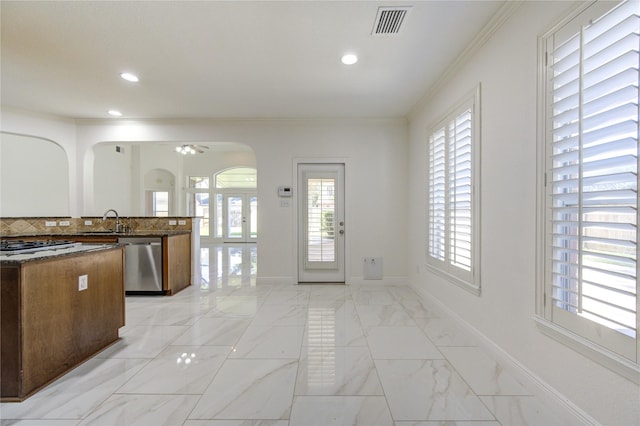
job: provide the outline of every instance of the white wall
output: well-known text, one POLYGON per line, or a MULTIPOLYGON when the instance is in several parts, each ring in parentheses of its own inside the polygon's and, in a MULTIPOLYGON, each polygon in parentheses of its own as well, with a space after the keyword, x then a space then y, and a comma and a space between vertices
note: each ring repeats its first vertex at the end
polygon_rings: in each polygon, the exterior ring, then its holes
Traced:
POLYGON ((116 152, 116 146, 111 144, 101 144, 94 147, 93 152, 95 159, 92 169, 94 178, 93 195, 93 207, 89 210, 82 211, 84 216, 101 216, 107 209, 115 209, 120 215, 125 216, 135 215, 131 205, 132 181, 132 150, 126 148, 120 152, 116 152))
POLYGON ((0 133, 0 217, 43 216, 69 216, 69 170, 66 152, 57 144, 51 141, 30 136, 0 133))
POLYGON ((148 121, 105 120, 101 121, 79 121, 77 130, 79 158, 86 156, 84 162, 84 188, 77 201, 85 208, 91 208, 91 193, 93 186, 90 170, 93 164, 92 147, 101 142, 199 142, 232 142, 247 145, 254 150, 258 175, 259 220, 260 237, 258 243, 260 258, 258 277, 264 280, 276 279, 293 280, 296 275, 295 199, 289 207, 280 207, 277 187, 283 185, 293 186, 295 182, 294 160, 302 158, 343 159, 347 164, 346 178, 347 212, 347 276, 353 280, 362 278, 363 257, 380 256, 384 257, 384 276, 391 280, 402 281, 406 278, 407 190, 407 129, 405 120, 298 120, 230 121, 200 120, 148 121))
MULTIPOLYGON (((67 187, 52 188, 50 196, 67 199, 68 205, 64 215, 77 216, 78 212, 75 208, 77 201, 76 197, 78 193, 77 181, 76 140, 76 128, 73 120, 57 118, 32 112, 28 112, 3 106, 1 110, 0 131, 52 141, 65 151, 68 163, 67 187)), ((28 214, 33 217, 36 214, 28 214)))
POLYGON ((572 4, 568 2, 525 2, 482 48, 457 71, 434 95, 415 111, 410 120, 409 233, 409 278, 413 285, 436 298, 496 345, 599 422, 610 425, 636 424, 640 423, 640 387, 542 334, 534 325, 535 297, 536 196, 536 141, 537 37, 554 24, 572 4), (478 83, 482 84, 481 213, 482 295, 477 297, 434 275, 425 271, 425 235, 426 129, 478 83))
POLYGON ((250 167, 255 168, 256 164, 255 153, 251 150, 247 149, 241 145, 237 145, 238 151, 231 150, 225 144, 225 150, 219 150, 213 146, 211 151, 206 150, 203 154, 183 156, 183 168, 184 172, 192 176, 206 176, 212 178, 215 173, 231 167, 250 167))

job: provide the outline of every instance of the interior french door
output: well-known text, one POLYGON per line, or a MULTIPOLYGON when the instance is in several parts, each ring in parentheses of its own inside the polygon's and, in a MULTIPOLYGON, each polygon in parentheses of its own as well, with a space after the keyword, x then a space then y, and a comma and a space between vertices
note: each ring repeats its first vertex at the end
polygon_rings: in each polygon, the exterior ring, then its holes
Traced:
POLYGON ((224 242, 253 242, 257 241, 257 196, 254 194, 245 194, 240 193, 236 194, 223 194, 223 201, 222 211, 223 221, 223 238, 224 242))
POLYGON ((299 240, 298 247, 298 282, 345 282, 344 238, 345 228, 344 201, 344 164, 298 164, 298 186, 299 190, 298 205, 299 240))

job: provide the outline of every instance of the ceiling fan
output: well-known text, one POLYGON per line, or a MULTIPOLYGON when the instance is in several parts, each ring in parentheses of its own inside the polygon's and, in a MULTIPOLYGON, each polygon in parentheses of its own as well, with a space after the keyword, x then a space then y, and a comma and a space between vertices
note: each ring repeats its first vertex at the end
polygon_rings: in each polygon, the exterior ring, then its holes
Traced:
POLYGON ((184 144, 176 147, 175 150, 178 153, 185 155, 191 154, 193 155, 197 153, 203 153, 206 151, 203 151, 210 148, 207 146, 191 144, 184 144))

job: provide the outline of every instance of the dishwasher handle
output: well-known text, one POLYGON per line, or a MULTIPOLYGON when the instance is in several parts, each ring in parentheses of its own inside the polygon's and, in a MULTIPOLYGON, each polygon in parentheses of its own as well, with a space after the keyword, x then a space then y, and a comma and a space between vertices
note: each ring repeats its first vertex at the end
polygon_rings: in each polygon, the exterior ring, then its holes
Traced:
POLYGON ((128 246, 138 245, 157 246, 163 245, 161 238, 149 237, 140 237, 136 238, 128 237, 118 238, 118 243, 128 246))

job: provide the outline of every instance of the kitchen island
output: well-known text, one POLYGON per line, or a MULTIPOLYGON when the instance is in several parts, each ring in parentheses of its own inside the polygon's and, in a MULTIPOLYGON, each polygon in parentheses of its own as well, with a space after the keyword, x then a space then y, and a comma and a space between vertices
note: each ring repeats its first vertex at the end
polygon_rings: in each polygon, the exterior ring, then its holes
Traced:
MULTIPOLYGON (((187 230, 176 230, 172 231, 162 230, 146 230, 122 232, 88 230, 83 232, 51 234, 23 234, 13 235, 7 238, 26 241, 47 239, 53 241, 66 240, 88 244, 114 244, 126 240, 130 241, 137 239, 143 240, 152 238, 161 240, 161 267, 160 274, 161 288, 154 294, 159 294, 171 296, 191 285, 192 273, 192 232, 187 230)), ((134 291, 129 292, 125 283, 125 291, 129 294, 138 294, 134 291)))
MULTIPOLYGON (((155 288, 148 294, 166 295, 171 296, 191 285, 195 268, 195 264, 199 248, 199 218, 178 216, 164 217, 134 216, 112 216, 110 208, 104 216, 62 217, 8 217, 0 218, 0 233, 3 239, 42 240, 68 240, 88 244, 107 243, 117 243, 126 238, 131 243, 144 243, 144 239, 155 238, 160 240, 160 253, 156 253, 157 247, 152 250, 155 265, 153 275, 158 277, 155 288), (155 262, 161 256, 161 262, 155 262)), ((127 282, 142 282, 125 275, 125 292, 127 282)), ((128 294, 137 294, 142 293, 135 289, 128 294)), ((125 262, 125 270, 129 269, 129 276, 133 268, 128 268, 125 262)), ((133 263, 134 267, 140 266, 133 263)))
POLYGON ((27 253, 0 255, 0 316, 1 324, 0 347, 0 401, 22 401, 49 383, 119 339, 118 331, 125 323, 124 266, 124 251, 122 246, 115 244, 80 244, 76 243, 64 248, 27 253))

